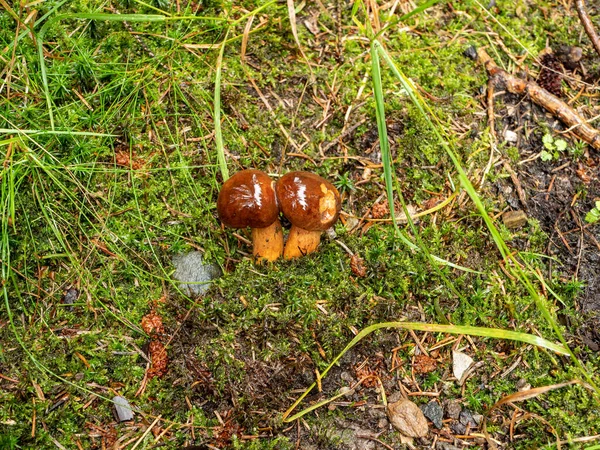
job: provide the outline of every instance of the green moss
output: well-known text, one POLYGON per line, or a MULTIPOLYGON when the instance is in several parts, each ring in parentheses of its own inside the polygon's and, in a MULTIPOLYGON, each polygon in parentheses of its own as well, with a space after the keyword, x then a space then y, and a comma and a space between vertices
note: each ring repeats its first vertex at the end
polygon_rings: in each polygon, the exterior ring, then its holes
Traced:
MULTIPOLYGON (((419 220, 419 237, 432 254, 482 272, 471 275, 442 265, 437 271, 424 254, 407 248, 389 224, 378 223, 350 232, 342 224, 336 227, 337 239, 365 260, 366 277, 353 273, 349 255, 334 241, 324 237, 318 253, 296 261, 257 267, 245 257, 251 250, 229 230, 221 230, 214 206, 221 181, 214 148, 212 99, 217 51, 197 46, 219 43, 225 35, 224 23, 207 21, 131 22, 131 27, 156 57, 151 57, 121 22, 94 23, 71 19, 50 26, 44 44, 50 92, 57 129, 112 134, 116 136, 32 135, 15 144, 2 176, 2 223, 11 223, 1 249, 10 251, 10 275, 3 281, 10 309, 0 314, 0 374, 19 381, 0 390, 0 448, 52 447, 51 437, 66 447, 101 445, 99 439, 87 437, 86 422, 103 428, 113 423, 110 403, 89 393, 110 397, 114 391, 125 396, 150 418, 159 415, 171 425, 168 446, 190 444, 189 422, 196 426, 197 439, 213 439, 216 415, 230 412, 246 434, 274 433, 272 439, 232 440, 232 448, 255 449, 296 448, 296 431, 286 433, 279 417, 302 389, 306 388, 360 329, 377 322, 408 319, 438 322, 442 313, 451 323, 513 329, 554 337, 524 288, 503 274, 494 244, 473 208, 453 205, 419 220), (219 263, 226 271, 203 299, 186 298, 170 278, 172 255, 199 248, 207 260, 219 263), (139 352, 149 340, 140 327, 141 318, 154 306, 164 318, 171 361, 166 377, 149 381, 142 395, 135 397, 147 368, 139 352), (62 305, 64 290, 75 285, 82 293, 74 305, 62 305), (33 411, 44 423, 31 438, 33 411), (51 410, 63 390, 70 401, 51 410), (31 383, 39 385, 45 401, 31 383), (14 215, 7 206, 14 200, 14 215)), ((307 2, 299 13, 298 31, 310 68, 296 48, 285 6, 277 2, 259 13, 252 23, 261 30, 250 34, 244 62, 239 39, 228 44, 224 53, 222 89, 224 143, 230 171, 253 166, 275 174, 298 169, 315 171, 335 182, 344 194, 344 212, 362 218, 383 192, 370 81, 361 89, 361 79, 371 71, 367 43, 358 37, 355 24, 344 9, 339 36, 335 8, 323 10, 307 2), (303 22, 316 16, 320 34, 315 37, 303 22), (268 109, 248 79, 253 79, 272 109, 268 109), (298 149, 284 137, 280 125, 293 137, 298 149), (360 121, 365 122, 347 135, 345 131, 360 121), (322 150, 341 136, 340 143, 322 150)), ((539 2, 499 2, 494 17, 509 29, 511 36, 468 0, 457 14, 441 4, 406 22, 415 30, 388 30, 384 43, 400 68, 417 84, 474 181, 488 162, 490 141, 482 121, 479 88, 487 83, 484 71, 463 55, 466 37, 478 46, 489 45, 489 26, 516 58, 524 51, 514 38, 537 55, 549 36, 554 43, 571 42, 579 35, 576 14, 539 2)), ((435 390, 443 383, 445 398, 458 398, 474 412, 484 413, 503 396, 513 393, 519 377, 538 387, 580 377, 566 360, 556 367, 555 356, 503 341, 475 339, 479 360, 491 363, 467 382, 465 393, 445 378, 451 371, 447 353, 441 349, 441 366, 429 374, 417 375, 420 389, 435 390), (510 366, 517 354, 524 362, 507 378, 490 375, 510 366)), ((457 173, 429 127, 388 70, 383 69, 386 105, 396 176, 407 201, 422 210, 435 195, 448 196, 457 173)), ((3 126, 46 131, 50 126, 36 49, 28 34, 20 41, 13 61, 11 50, 2 57, 12 63, 11 95, 0 99, 3 126)), ((563 438, 597 434, 598 406, 583 387, 573 386, 526 401, 525 408, 549 420, 563 438)), ((383 330, 362 344, 323 380, 324 392, 310 401, 332 396, 341 385, 340 370, 351 372, 359 362, 395 349, 407 368, 416 348, 407 337, 383 330)), ((364 411, 342 407, 307 415, 301 442, 323 447, 341 445, 338 423, 364 420, 364 411)), ((521 231, 500 229, 505 240, 528 242, 521 258, 546 275, 548 259, 541 256, 549 240, 538 221, 531 219, 521 231)), ((265 2, 203 2, 182 2, 180 12, 162 2, 151 3, 174 14, 239 16, 265 2)), ((581 283, 561 280, 557 271, 548 285, 563 298, 562 314, 570 319, 571 330, 582 323, 575 306, 581 283)), ((519 424, 518 432, 529 436, 514 448, 530 448, 554 442, 544 425, 534 420, 519 424)), ((0 41, 7 49, 14 41, 16 22, 4 11, 0 13, 0 41)), ((104 3, 78 1, 65 3, 56 13, 100 11, 104 3)), ((114 3, 124 13, 155 13, 149 7, 124 1, 114 3)), ((590 372, 597 376, 598 359, 577 347, 590 372)), ((490 211, 504 208, 486 191, 479 192, 490 211)), ((380 401, 374 390, 357 392, 357 400, 380 401)), ((38 18, 57 4, 49 1, 39 4, 38 18)), ((241 36, 247 21, 241 21, 228 36, 241 36)), ((513 162, 521 149, 501 147, 513 162)), ((502 423, 490 423, 488 430, 505 433, 502 423)), ((490 185, 507 174, 491 170, 490 185)), ((381 436, 394 447, 395 437, 381 436)), ((115 425, 121 437, 126 426, 115 425)), ((248 239, 248 229, 236 232, 248 239)))

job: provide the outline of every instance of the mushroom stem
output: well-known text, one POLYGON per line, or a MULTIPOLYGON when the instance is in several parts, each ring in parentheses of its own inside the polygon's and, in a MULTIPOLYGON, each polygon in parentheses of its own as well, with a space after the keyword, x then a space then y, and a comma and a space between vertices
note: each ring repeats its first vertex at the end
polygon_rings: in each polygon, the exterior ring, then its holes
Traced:
POLYGON ((292 224, 284 251, 284 259, 292 259, 297 258, 315 252, 320 243, 321 231, 308 231, 292 224))
POLYGON ((261 263, 265 261, 271 262, 276 260, 283 254, 283 234, 280 221, 278 219, 269 226, 264 228, 252 228, 253 254, 257 263, 261 263))

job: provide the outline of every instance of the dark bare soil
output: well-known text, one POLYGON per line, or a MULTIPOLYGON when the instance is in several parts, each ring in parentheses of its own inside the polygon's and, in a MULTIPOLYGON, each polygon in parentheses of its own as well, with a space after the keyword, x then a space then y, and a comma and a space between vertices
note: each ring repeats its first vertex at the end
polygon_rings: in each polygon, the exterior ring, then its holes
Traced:
POLYGON ((600 197, 600 181, 597 174, 600 161, 597 155, 591 156, 580 163, 572 163, 559 170, 553 165, 549 165, 537 160, 530 165, 526 165, 524 173, 528 179, 528 204, 529 214, 539 220, 543 229, 549 236, 548 255, 556 255, 562 264, 555 268, 566 278, 573 278, 585 283, 578 301, 578 306, 588 319, 578 332, 591 350, 598 351, 600 347, 600 253, 598 226, 587 224, 584 219, 586 214, 593 206, 593 199, 600 197), (585 199, 574 203, 574 199, 577 194, 585 195, 585 199))
MULTIPOLYGON (((585 322, 577 332, 585 344, 593 351, 600 350, 600 226, 587 223, 585 217, 600 196, 600 155, 589 147, 584 156, 576 160, 569 154, 556 161, 545 162, 538 158, 532 158, 544 148, 536 122, 547 122, 549 118, 540 108, 517 96, 509 95, 504 97, 508 106, 499 113, 503 116, 504 129, 498 130, 500 137, 506 129, 518 129, 521 148, 526 148, 517 164, 512 164, 525 194, 526 205, 520 201, 516 188, 509 179, 496 185, 499 194, 503 195, 511 209, 524 209, 529 217, 538 220, 541 228, 548 236, 547 255, 556 257, 559 262, 550 261, 547 275, 550 280, 552 272, 557 272, 562 281, 575 280, 584 284, 577 298, 576 308, 585 316, 585 322), (527 137, 522 131, 527 128, 538 129, 527 137)), ((564 130, 560 124, 550 119, 550 125, 560 132, 564 130)))
POLYGON ((600 197, 600 180, 592 173, 598 171, 600 158, 591 156, 580 163, 572 163, 559 170, 553 165, 548 165, 538 160, 529 165, 525 165, 525 173, 529 180, 529 190, 528 208, 531 216, 537 218, 550 238, 548 249, 550 255, 557 255, 563 264, 560 269, 567 276, 572 276, 586 283, 580 298, 582 312, 600 312, 600 280, 598 276, 600 269, 600 248, 598 244, 598 228, 594 225, 587 224, 584 219, 586 214, 593 206, 593 199, 600 197), (572 203, 578 194, 584 195, 585 199, 572 203))

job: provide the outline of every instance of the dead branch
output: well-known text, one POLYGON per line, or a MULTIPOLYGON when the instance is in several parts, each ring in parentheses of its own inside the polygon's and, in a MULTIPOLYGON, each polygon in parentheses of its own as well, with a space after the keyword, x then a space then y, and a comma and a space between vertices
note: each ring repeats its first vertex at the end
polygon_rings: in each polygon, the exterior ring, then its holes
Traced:
POLYGON ((600 39, 587 12, 584 0, 576 0, 575 5, 580 19, 586 32, 598 54, 600 55, 600 39))
POLYGON ((554 95, 542 88, 536 82, 523 80, 510 74, 504 70, 498 67, 484 49, 479 49, 477 52, 478 61, 485 66, 489 76, 498 78, 504 82, 508 91, 515 94, 527 94, 533 102, 544 108, 558 118, 575 134, 580 138, 592 146, 595 150, 600 150, 600 131, 594 128, 571 107, 554 95))

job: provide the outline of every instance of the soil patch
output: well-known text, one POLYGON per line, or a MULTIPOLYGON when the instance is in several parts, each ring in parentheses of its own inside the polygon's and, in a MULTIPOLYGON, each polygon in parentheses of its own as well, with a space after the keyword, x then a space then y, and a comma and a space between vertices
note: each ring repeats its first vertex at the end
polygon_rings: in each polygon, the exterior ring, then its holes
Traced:
MULTIPOLYGON (((569 155, 556 162, 544 162, 539 158, 514 167, 526 196, 526 205, 521 204, 515 188, 510 181, 497 182, 496 186, 512 209, 525 209, 529 217, 537 219, 541 228, 548 236, 547 255, 558 257, 559 264, 551 260, 548 266, 547 279, 551 278, 553 272, 557 271, 564 281, 575 279, 584 283, 576 305, 586 317, 585 325, 578 332, 590 349, 596 351, 600 349, 600 271, 600 236, 597 225, 588 224, 585 220, 585 216, 593 207, 596 199, 600 198, 600 180, 597 174, 600 167, 600 157, 596 154, 591 154, 580 161, 573 161, 569 155)), ((522 161, 540 151, 541 143, 538 148, 532 143, 532 154, 523 156, 522 161)))
POLYGON ((585 220, 586 214, 592 209, 595 199, 600 198, 600 180, 597 175, 600 164, 600 158, 596 155, 588 158, 581 162, 568 162, 549 164, 538 159, 525 165, 520 173, 521 180, 525 183, 527 195, 527 207, 529 215, 539 220, 541 227, 549 236, 547 255, 557 255, 562 264, 554 268, 551 261, 549 270, 557 269, 567 280, 572 278, 582 281, 585 285, 578 300, 578 305, 581 311, 588 316, 584 325, 579 331, 580 335, 589 348, 596 351, 600 349, 600 261, 600 249, 598 225, 590 225, 585 220))

